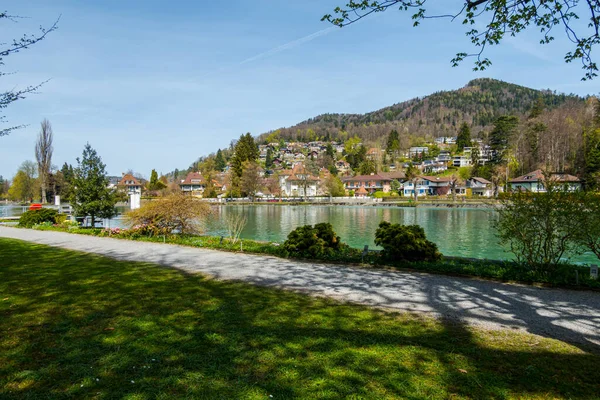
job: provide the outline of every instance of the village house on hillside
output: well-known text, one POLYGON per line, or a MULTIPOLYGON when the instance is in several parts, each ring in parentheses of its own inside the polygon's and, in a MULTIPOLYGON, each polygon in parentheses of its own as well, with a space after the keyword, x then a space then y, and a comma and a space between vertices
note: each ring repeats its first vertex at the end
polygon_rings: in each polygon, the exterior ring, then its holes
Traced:
POLYGON ((198 172, 191 172, 187 174, 186 178, 179 183, 180 188, 182 192, 187 193, 194 195, 201 195, 206 187, 206 182, 203 176, 198 172))
POLYGON ((492 197, 493 195, 493 191, 492 182, 480 177, 473 177, 467 180, 466 185, 467 189, 470 189, 473 196, 492 197))
MULTIPOLYGON (((546 188, 544 184, 545 179, 543 170, 539 169, 522 176, 515 178, 509 181, 511 190, 518 190, 536 193, 541 193, 546 192, 546 188)), ((570 191, 580 190, 582 186, 581 180, 575 176, 561 173, 552 173, 549 177, 550 181, 559 185, 563 185, 570 191)))
POLYGON ((305 197, 312 197, 317 195, 319 180, 319 178, 311 174, 301 163, 297 163, 291 170, 284 170, 279 173, 279 182, 281 190, 281 194, 287 197, 293 197, 298 196, 305 197))
POLYGON ((370 175, 360 175, 352 177, 344 177, 342 180, 344 187, 347 191, 353 190, 357 196, 367 194, 372 194, 377 191, 382 191, 388 194, 391 190, 391 183, 392 179, 386 177, 379 174, 372 174, 370 175))
POLYGON ((136 194, 142 194, 142 182, 131 174, 123 174, 122 178, 118 181, 117 187, 124 190, 127 195, 136 194))

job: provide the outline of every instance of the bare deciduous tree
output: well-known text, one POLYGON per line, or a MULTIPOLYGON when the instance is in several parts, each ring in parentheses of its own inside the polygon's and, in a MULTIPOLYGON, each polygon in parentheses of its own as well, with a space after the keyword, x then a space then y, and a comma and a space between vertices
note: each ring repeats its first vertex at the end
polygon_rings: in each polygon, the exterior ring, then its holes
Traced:
POLYGON ((53 154, 53 131, 50 122, 46 119, 44 119, 41 124, 41 128, 35 147, 35 154, 37 163, 41 189, 41 197, 42 203, 47 202, 46 194, 48 182, 48 178, 50 174, 52 154, 53 154))
POLYGON ((232 243, 235 244, 239 239, 241 233, 247 223, 247 216, 242 212, 239 213, 235 212, 231 212, 225 217, 225 221, 227 229, 228 235, 232 243))
MULTIPOLYGON (((20 52, 41 41, 45 38, 47 34, 58 28, 59 17, 50 28, 46 29, 40 26, 40 33, 36 35, 24 35, 20 38, 7 41, 0 44, 3 48, 0 49, 0 66, 4 66, 4 58, 12 54, 20 52)), ((38 90, 45 82, 40 84, 19 89, 15 89, 0 93, 0 109, 4 109, 15 101, 25 98, 25 96, 38 90)), ((6 19, 15 23, 20 17, 11 15, 6 12, 0 12, 0 20, 6 19)), ((23 127, 23 125, 0 129, 0 137, 7 135, 13 130, 23 127)), ((5 116, 0 113, 0 122, 5 122, 5 116)), ((0 72, 0 76, 6 75, 6 72, 0 72)))

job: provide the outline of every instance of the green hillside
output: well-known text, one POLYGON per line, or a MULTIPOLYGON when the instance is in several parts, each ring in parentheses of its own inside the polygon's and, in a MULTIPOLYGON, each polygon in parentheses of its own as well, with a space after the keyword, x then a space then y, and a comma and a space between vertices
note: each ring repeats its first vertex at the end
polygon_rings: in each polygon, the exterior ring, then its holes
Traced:
POLYGON ((477 132, 491 125, 498 116, 507 114, 524 115, 528 113, 533 103, 539 98, 543 99, 546 108, 550 110, 569 102, 584 105, 584 98, 574 95, 561 94, 548 90, 537 90, 489 78, 482 78, 471 81, 464 87, 457 90, 437 92, 425 97, 413 99, 364 114, 323 114, 300 123, 292 127, 279 129, 283 137, 288 139, 307 138, 313 136, 337 138, 340 131, 346 131, 351 134, 356 134, 367 140, 375 140, 388 133, 393 128, 418 136, 433 136, 454 135, 458 126, 465 120, 477 132))

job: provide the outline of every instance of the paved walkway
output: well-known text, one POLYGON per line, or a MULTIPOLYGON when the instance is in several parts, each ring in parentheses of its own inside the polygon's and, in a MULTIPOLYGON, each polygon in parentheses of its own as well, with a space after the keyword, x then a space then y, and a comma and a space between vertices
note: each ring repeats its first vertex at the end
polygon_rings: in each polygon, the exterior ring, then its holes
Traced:
POLYGON ((491 329, 509 328, 523 330, 543 336, 557 338, 600 351, 600 292, 575 291, 541 288, 422 273, 373 270, 279 259, 274 257, 233 253, 171 245, 120 240, 62 233, 0 227, 0 237, 15 238, 58 247, 95 253, 123 260, 152 262, 173 267, 190 272, 197 272, 226 280, 238 280, 260 285, 303 291, 347 301, 398 310, 425 313, 491 329))

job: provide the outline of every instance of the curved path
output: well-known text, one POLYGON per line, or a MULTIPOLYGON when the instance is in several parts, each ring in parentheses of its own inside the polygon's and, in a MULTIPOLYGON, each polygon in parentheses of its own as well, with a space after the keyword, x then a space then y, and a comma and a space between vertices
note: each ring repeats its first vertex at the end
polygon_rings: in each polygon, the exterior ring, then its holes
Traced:
POLYGON ((54 232, 0 227, 0 237, 13 238, 70 249, 94 253, 123 260, 152 262, 191 272, 201 273, 225 280, 238 280, 260 285, 303 291, 352 302, 391 309, 429 314, 491 329, 511 328, 568 341, 587 349, 600 351, 600 292, 552 289, 422 273, 375 270, 288 260, 267 256, 234 253, 164 244, 131 241, 54 232))

